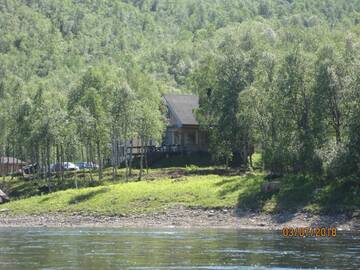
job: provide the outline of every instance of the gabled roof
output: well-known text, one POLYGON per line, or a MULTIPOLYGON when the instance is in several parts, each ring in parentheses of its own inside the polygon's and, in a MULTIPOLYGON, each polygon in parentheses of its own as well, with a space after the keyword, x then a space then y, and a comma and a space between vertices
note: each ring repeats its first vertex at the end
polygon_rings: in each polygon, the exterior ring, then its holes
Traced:
POLYGON ((0 163, 3 164, 25 164, 25 162, 13 157, 0 157, 0 163))
POLYGON ((170 110, 175 116, 177 118, 181 125, 199 125, 198 122, 195 117, 194 113, 194 109, 197 109, 199 106, 199 97, 194 95, 169 94, 165 94, 164 98, 170 110))

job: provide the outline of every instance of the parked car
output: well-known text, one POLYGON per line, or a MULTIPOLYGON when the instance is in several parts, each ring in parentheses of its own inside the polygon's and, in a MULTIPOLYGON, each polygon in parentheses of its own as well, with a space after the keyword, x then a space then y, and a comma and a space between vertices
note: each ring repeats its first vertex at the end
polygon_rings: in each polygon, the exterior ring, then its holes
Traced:
POLYGON ((81 169, 98 169, 99 167, 98 165, 92 162, 80 162, 76 163, 76 166, 80 167, 78 168, 81 169))
POLYGON ((65 162, 63 163, 64 165, 65 170, 70 171, 78 171, 79 169, 80 168, 73 163, 69 162, 65 162))
POLYGON ((23 173, 26 174, 33 174, 37 173, 39 169, 39 166, 36 162, 35 164, 31 164, 26 166, 22 168, 23 173))
POLYGON ((78 171, 79 169, 80 168, 73 163, 69 162, 62 162, 64 163, 59 163, 51 164, 50 166, 50 170, 53 172, 58 172, 63 170, 64 171, 78 171))
POLYGON ((58 172, 64 170, 62 164, 60 163, 53 163, 55 164, 50 164, 50 171, 53 172, 58 172))

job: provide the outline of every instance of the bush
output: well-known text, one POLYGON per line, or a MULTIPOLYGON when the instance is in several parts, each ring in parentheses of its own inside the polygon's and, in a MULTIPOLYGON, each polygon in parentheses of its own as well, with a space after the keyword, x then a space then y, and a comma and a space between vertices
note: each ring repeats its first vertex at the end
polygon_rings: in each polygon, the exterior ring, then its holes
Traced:
POLYGON ((345 144, 336 144, 335 140, 331 140, 322 148, 317 151, 316 151, 318 155, 321 160, 322 165, 324 169, 324 172, 328 179, 329 178, 336 178, 336 177, 341 175, 343 169, 347 166, 345 166, 348 152, 345 144))

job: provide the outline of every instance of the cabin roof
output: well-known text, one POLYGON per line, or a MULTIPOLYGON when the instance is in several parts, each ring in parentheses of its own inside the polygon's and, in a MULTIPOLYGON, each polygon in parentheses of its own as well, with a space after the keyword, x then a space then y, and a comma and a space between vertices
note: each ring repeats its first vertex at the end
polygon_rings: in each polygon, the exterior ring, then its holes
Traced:
POLYGON ((0 157, 0 163, 3 164, 25 164, 25 162, 16 158, 12 157, 0 157))
POLYGON ((164 98, 170 110, 175 116, 177 118, 181 125, 199 125, 198 122, 195 117, 194 113, 194 109, 197 109, 199 106, 199 97, 194 95, 174 94, 165 94, 164 98))

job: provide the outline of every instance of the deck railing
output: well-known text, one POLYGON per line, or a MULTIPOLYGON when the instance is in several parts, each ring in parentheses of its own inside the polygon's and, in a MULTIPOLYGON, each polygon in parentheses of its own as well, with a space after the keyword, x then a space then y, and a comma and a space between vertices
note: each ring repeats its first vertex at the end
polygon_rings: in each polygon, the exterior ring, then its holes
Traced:
MULTIPOLYGON (((146 153, 182 153, 186 152, 186 147, 181 145, 164 145, 160 146, 145 146, 144 149, 146 153)), ((128 153, 132 152, 134 156, 142 154, 141 153, 141 147, 139 146, 135 146, 131 147, 128 147, 127 149, 128 153)))

